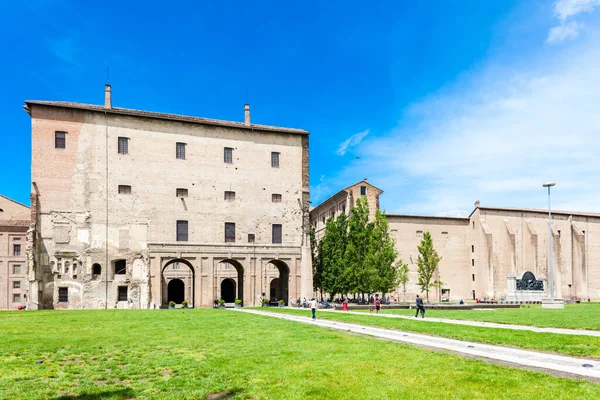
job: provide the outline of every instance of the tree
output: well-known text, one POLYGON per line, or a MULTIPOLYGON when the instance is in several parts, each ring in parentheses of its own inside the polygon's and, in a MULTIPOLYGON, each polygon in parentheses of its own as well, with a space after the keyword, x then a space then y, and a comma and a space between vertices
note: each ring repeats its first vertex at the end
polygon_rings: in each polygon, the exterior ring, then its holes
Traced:
POLYGON ((346 268, 344 261, 347 245, 347 238, 348 234, 347 223, 347 218, 345 214, 341 214, 335 219, 331 218, 327 220, 325 233, 320 243, 319 249, 320 259, 322 266, 322 287, 324 291, 329 293, 333 298, 337 294, 347 293, 346 268))
POLYGON ((320 250, 320 244, 316 240, 316 234, 314 226, 311 226, 310 235, 311 253, 312 257, 313 279, 313 289, 316 291, 320 291, 322 296, 323 291, 322 280, 323 266, 321 261, 320 250))
POLYGON ((345 267, 343 280, 345 284, 345 293, 361 294, 370 293, 373 285, 372 283, 376 273, 372 267, 373 263, 366 265, 366 260, 371 238, 369 218, 369 210, 366 198, 357 198, 356 204, 351 210, 348 219, 347 245, 344 257, 344 263, 345 267))
POLYGON ((393 265, 397 255, 394 238, 390 235, 387 219, 383 213, 376 209, 375 218, 372 224, 368 224, 367 228, 370 238, 365 259, 366 270, 370 274, 374 274, 370 280, 368 293, 381 292, 383 296, 397 286, 399 274, 397 265, 393 265))
POLYGON ((432 281, 436 270, 441 259, 434 248, 431 236, 429 232, 424 232, 422 242, 418 247, 419 254, 417 262, 418 266, 418 284, 421 288, 421 290, 426 292, 427 302, 429 302, 429 292, 432 287, 439 286, 443 284, 441 281, 432 281))
POLYGON ((403 300, 406 301, 406 284, 408 283, 409 279, 409 269, 407 264, 403 263, 403 261, 399 260, 396 265, 397 265, 398 271, 398 281, 401 286, 402 286, 403 290, 403 300))

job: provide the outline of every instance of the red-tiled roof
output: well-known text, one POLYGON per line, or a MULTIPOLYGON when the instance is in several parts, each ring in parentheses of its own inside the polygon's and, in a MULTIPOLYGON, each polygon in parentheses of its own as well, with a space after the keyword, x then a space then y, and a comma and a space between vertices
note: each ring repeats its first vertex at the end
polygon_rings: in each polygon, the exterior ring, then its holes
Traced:
POLYGON ((256 124, 246 125, 242 122, 229 121, 172 114, 146 111, 114 107, 110 108, 106 108, 102 106, 87 104, 70 102, 50 101, 26 100, 24 109, 28 112, 30 105, 40 105, 75 109, 105 113, 112 114, 125 115, 186 122, 237 128, 252 130, 257 130, 295 134, 308 135, 308 131, 300 129, 280 127, 256 124))

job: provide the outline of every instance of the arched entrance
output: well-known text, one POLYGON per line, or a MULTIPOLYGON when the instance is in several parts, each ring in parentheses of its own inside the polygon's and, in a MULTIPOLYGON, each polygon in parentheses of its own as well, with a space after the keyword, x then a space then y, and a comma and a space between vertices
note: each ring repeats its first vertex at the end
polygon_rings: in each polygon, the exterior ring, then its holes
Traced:
POLYGON ((269 290, 272 298, 276 298, 279 300, 283 300, 286 306, 288 305, 289 301, 289 276, 290 270, 287 264, 280 260, 272 260, 268 262, 277 268, 279 272, 279 277, 272 280, 270 284, 269 290), (275 292, 275 296, 271 295, 275 292))
POLYGON ((221 298, 227 303, 231 303, 235 302, 236 298, 236 284, 234 280, 230 278, 225 278, 221 283, 221 298))
POLYGON ((164 264, 161 271, 162 291, 161 302, 164 309, 171 300, 180 305, 184 300, 188 302, 190 307, 194 307, 195 303, 195 271, 192 265, 188 260, 182 259, 171 259, 164 264))
MULTIPOLYGON (((232 302, 237 299, 244 300, 244 294, 243 290, 244 286, 244 271, 243 267, 240 262, 232 259, 227 259, 220 261, 219 265, 227 267, 227 266, 235 268, 235 273, 233 273, 237 275, 237 291, 236 288, 236 281, 230 278, 229 279, 233 284, 233 290, 234 296, 232 302)), ((221 298, 227 302, 228 302, 225 298, 223 292, 223 283, 227 278, 221 283, 221 298)), ((226 285, 230 285, 230 283, 226 283, 226 285)), ((214 288, 217 289, 217 287, 214 288)))
POLYGON ((173 279, 169 281, 167 290, 168 294, 168 302, 174 301, 177 304, 181 304, 185 299, 185 286, 184 282, 180 279, 173 279))

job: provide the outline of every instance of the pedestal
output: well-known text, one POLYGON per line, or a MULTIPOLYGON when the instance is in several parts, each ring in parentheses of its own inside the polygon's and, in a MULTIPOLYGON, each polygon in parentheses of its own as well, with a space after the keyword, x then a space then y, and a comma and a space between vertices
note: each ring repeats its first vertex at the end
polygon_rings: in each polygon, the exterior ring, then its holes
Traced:
POLYGON ((542 308, 555 309, 564 309, 564 299, 560 299, 556 298, 553 299, 549 298, 546 298, 542 299, 542 308))

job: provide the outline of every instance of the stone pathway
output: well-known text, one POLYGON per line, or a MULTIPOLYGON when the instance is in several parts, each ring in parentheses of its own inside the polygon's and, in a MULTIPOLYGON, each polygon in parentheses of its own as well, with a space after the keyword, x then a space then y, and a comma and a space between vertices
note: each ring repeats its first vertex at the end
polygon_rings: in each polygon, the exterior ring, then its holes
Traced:
POLYGON ((241 309, 237 311, 272 317, 332 329, 360 334, 422 346, 450 351, 509 363, 524 367, 548 370, 564 374, 568 374, 600 381, 600 361, 538 352, 458 340, 413 333, 390 329, 379 328, 334 321, 318 319, 314 321, 309 317, 254 310, 241 309), (591 367, 583 367, 587 364, 591 367))
POLYGON ((329 312, 359 315, 377 317, 381 317, 407 319, 416 320, 424 322, 435 322, 480 327, 530 331, 544 333, 550 333, 570 335, 576 335, 600 337, 600 331, 557 328, 545 328, 532 326, 505 324, 488 322, 461 320, 438 318, 415 318, 414 316, 410 316, 395 314, 391 314, 379 313, 381 314, 359 312, 332 310, 323 310, 318 311, 320 312, 329 312))

